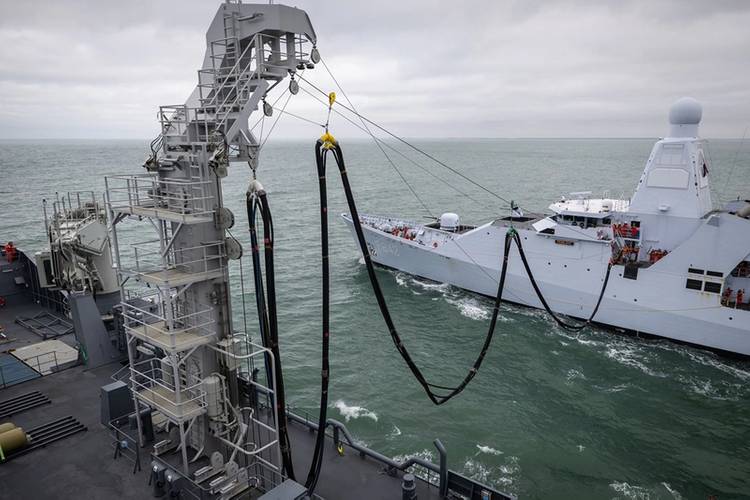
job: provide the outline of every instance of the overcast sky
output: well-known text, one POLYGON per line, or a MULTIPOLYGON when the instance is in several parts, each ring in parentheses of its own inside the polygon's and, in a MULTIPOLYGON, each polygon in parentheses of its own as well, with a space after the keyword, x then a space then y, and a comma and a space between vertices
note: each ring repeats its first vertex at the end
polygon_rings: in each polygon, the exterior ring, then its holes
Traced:
MULTIPOLYGON (((641 1, 426 1, 404 0, 352 1, 290 0, 289 4, 307 9, 315 27, 321 54, 360 112, 403 136, 416 137, 654 137, 666 134, 668 106, 678 97, 689 94, 704 104, 703 137, 741 137, 750 122, 750 2, 710 0, 641 1)), ((205 48, 205 32, 220 3, 216 0, 36 0, 32 2, 0 1, 0 138, 148 138, 158 133, 155 116, 158 105, 182 103, 194 87, 205 48)), ((313 126, 286 116, 274 134, 280 137, 307 137, 319 131, 313 126)), ((316 121, 324 121, 324 111, 301 92, 287 108, 316 121)), ((321 66, 307 73, 326 90, 336 90, 321 66)), ((357 135, 340 123, 340 134, 357 135)))

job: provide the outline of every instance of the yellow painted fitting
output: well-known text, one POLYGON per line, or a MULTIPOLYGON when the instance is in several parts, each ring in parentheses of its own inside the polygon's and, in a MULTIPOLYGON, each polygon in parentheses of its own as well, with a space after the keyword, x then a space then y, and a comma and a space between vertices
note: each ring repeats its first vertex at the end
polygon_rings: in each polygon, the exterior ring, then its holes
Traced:
POLYGON ((16 428, 16 425, 10 422, 5 422, 7 423, 0 424, 0 434, 13 429, 16 428))
POLYGON ((10 453, 17 449, 27 446, 29 442, 27 435, 22 428, 15 428, 0 434, 0 446, 5 454, 10 453))
POLYGON ((331 106, 335 103, 336 97, 336 93, 334 92, 330 92, 328 96, 329 100, 329 106, 331 106))
POLYGON ((336 144, 336 140, 332 134, 329 133, 331 132, 326 131, 321 137, 320 139, 323 143, 323 148, 328 150, 334 148, 336 144))

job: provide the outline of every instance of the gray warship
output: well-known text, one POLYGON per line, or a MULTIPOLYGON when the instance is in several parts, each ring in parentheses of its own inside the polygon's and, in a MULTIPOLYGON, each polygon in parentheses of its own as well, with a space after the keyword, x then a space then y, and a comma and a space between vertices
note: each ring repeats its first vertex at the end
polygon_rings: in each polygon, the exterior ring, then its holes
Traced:
MULTIPOLYGON (((230 162, 248 162, 254 174, 261 146, 247 123, 256 108, 270 116, 274 107, 265 100, 270 90, 288 80, 290 94, 298 92, 297 76, 319 63, 315 32, 306 11, 281 5, 251 5, 229 0, 220 6, 207 31, 207 47, 195 89, 184 104, 159 107, 160 134, 151 144, 142 175, 107 177, 105 193, 61 193, 42 203, 49 249, 31 256, 9 242, 2 249, 0 265, 0 498, 119 498, 406 499, 456 498, 489 500, 513 497, 448 469, 445 447, 436 439, 439 464, 414 457, 399 463, 356 442, 343 424, 327 417, 327 325, 324 318, 321 412, 316 416, 294 414, 284 403, 283 347, 278 344, 273 267, 273 230, 266 190, 256 179, 249 184, 246 203, 253 247, 247 254, 230 234, 236 218, 222 203, 222 182, 230 162), (260 344, 233 324, 228 266, 232 259, 252 259, 260 333, 260 344)), ((328 133, 318 149, 334 149, 335 141, 328 133)), ((322 228, 328 216, 322 204, 322 228)), ((324 283, 328 257, 323 254, 324 283)))

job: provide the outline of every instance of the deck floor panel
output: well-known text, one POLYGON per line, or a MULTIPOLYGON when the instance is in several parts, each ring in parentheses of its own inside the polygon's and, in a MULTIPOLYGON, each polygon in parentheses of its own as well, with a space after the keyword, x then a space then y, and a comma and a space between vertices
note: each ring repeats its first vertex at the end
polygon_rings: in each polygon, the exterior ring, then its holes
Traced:
POLYGON ((163 331, 166 330, 166 322, 159 321, 148 325, 136 326, 137 327, 126 326, 128 333, 141 340, 160 348, 170 351, 185 351, 194 347, 210 343, 214 339, 214 335, 200 335, 191 330, 177 330, 170 334, 163 331))
POLYGON ((180 222, 186 224, 193 224, 213 222, 213 214, 196 214, 182 213, 163 208, 142 206, 122 206, 120 207, 113 207, 115 211, 123 214, 150 217, 175 222, 180 222))
MULTIPOLYGON (((147 388, 137 391, 137 397, 143 402, 160 411, 166 416, 177 421, 184 421, 200 415, 206 410, 200 405, 196 401, 190 400, 178 403, 176 400, 176 394, 168 389, 157 385, 151 388, 147 388)), ((188 394, 183 394, 183 398, 188 398, 188 394)))
POLYGON ((139 274, 140 279, 146 282, 157 286, 166 287, 173 287, 182 286, 223 277, 223 269, 218 269, 200 272, 188 272, 174 268, 170 269, 160 270, 147 273, 143 273, 139 274))

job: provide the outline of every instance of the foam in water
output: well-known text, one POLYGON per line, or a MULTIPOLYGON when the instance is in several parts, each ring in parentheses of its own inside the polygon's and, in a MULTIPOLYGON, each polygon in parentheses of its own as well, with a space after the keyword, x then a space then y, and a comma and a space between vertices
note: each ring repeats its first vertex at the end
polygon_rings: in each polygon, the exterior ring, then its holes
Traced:
POLYGON ((489 446, 477 444, 476 447, 478 448, 479 452, 487 454, 496 455, 500 455, 504 452, 495 449, 489 446))
POLYGON ((489 319, 491 315, 489 311, 481 306, 476 300, 469 298, 457 299, 453 299, 446 297, 446 301, 450 304, 456 306, 461 314, 466 317, 473 320, 485 320, 489 319))
POLYGON ((639 357, 638 349, 633 346, 619 346, 613 343, 608 346, 605 355, 610 358, 617 361, 624 365, 636 368, 651 376, 663 378, 667 376, 666 374, 653 370, 643 363, 643 356, 639 357))
POLYGON ((566 375, 566 378, 567 382, 571 382, 576 379, 580 379, 585 380, 586 378, 584 374, 581 371, 573 369, 569 369, 566 375))
POLYGON ((342 400, 337 400, 334 405, 345 419, 348 423, 351 419, 364 418, 369 418, 376 422, 378 421, 378 416, 373 412, 361 406, 349 406, 342 400))
POLYGON ((621 482, 615 481, 609 485, 618 495, 616 499, 648 500, 654 496, 657 498, 664 498, 663 492, 659 486, 663 487, 669 495, 676 500, 682 500, 682 495, 667 483, 662 481, 657 487, 649 488, 636 485, 632 485, 626 482, 621 482))
POLYGON ((637 500, 648 500, 650 497, 650 491, 646 488, 635 485, 631 485, 626 482, 619 482, 615 481, 609 485, 616 493, 623 495, 623 498, 637 500))

